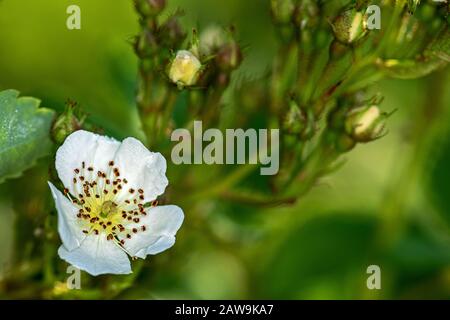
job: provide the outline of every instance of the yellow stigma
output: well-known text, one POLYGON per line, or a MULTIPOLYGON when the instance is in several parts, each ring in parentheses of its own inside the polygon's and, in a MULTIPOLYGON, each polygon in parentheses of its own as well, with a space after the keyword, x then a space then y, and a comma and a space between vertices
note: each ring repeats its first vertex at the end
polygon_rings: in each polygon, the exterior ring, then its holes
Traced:
POLYGON ((117 206, 114 202, 110 201, 107 201, 102 204, 101 209, 100 216, 103 218, 107 218, 107 217, 116 213, 117 213, 117 206))

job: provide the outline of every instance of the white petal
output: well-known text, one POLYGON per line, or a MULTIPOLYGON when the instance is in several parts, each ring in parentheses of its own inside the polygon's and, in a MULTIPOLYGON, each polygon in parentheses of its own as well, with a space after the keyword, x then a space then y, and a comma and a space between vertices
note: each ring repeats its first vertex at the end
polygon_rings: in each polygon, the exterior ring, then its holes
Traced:
POLYGON ((55 165, 60 179, 64 185, 72 194, 77 195, 80 190, 75 190, 73 185, 74 169, 80 169, 83 161, 86 167, 92 166, 95 170, 89 173, 85 170, 85 175, 95 175, 99 171, 107 172, 109 161, 113 160, 116 152, 120 145, 120 142, 108 137, 98 135, 87 131, 80 130, 71 134, 57 151, 55 165))
POLYGON ((105 234, 98 235, 88 235, 79 248, 68 252, 64 246, 60 246, 58 253, 60 257, 72 265, 80 269, 85 271, 94 276, 102 274, 128 274, 132 272, 130 262, 125 252, 121 249, 112 241, 108 241, 105 234))
POLYGON ((58 213, 58 231, 60 235, 62 241, 67 250, 72 250, 80 246, 86 235, 82 233, 82 229, 77 220, 76 214, 77 214, 79 209, 67 198, 55 187, 52 183, 48 182, 50 188, 54 199, 56 208, 58 213))
MULTIPOLYGON (((131 239, 125 241, 125 245, 124 246, 130 254, 143 258, 148 254, 157 254, 171 247, 175 242, 175 235, 181 226, 184 219, 184 215, 182 209, 173 205, 166 206, 159 206, 152 208, 146 210, 147 216, 143 217, 140 222, 136 227, 140 225, 145 225, 147 230, 133 234, 131 239)), ((126 227, 134 227, 130 225, 126 227)))
POLYGON ((129 185, 136 189, 143 189, 145 198, 143 202, 148 202, 154 200, 163 193, 168 184, 168 181, 165 174, 167 166, 165 158, 159 153, 154 153, 148 150, 141 142, 134 138, 127 138, 122 143, 116 155, 115 162, 123 177, 129 181, 129 185))
POLYGON ((175 243, 176 238, 173 236, 161 236, 155 243, 146 248, 144 248, 138 251, 135 255, 135 256, 143 259, 148 255, 155 255, 160 253, 172 247, 175 243))

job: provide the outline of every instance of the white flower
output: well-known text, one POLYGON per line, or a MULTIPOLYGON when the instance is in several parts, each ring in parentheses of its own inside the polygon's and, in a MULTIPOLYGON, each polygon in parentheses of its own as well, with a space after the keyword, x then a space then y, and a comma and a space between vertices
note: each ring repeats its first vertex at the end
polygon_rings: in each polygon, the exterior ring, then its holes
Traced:
POLYGON ((127 138, 121 143, 113 139, 84 131, 77 131, 69 136, 57 152, 55 165, 60 179, 65 186, 64 195, 53 184, 49 183, 58 213, 58 229, 62 242, 58 252, 59 256, 69 263, 93 275, 106 274, 127 274, 132 272, 128 256, 142 258, 162 252, 174 245, 176 233, 181 226, 184 218, 183 212, 179 207, 171 205, 163 206, 145 206, 163 193, 168 183, 165 173, 166 169, 166 162, 162 154, 150 152, 141 142, 133 138, 127 138))

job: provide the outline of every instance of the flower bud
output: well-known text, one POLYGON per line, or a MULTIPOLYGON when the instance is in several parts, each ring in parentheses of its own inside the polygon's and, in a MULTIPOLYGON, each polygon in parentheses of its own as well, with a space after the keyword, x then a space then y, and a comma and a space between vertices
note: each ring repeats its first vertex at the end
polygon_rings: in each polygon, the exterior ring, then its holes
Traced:
POLYGON ((200 36, 200 50, 202 54, 206 55, 210 55, 217 51, 221 47, 225 44, 227 40, 227 36, 225 30, 222 28, 214 25, 209 27, 202 32, 200 36))
POLYGON ((71 101, 67 101, 67 106, 64 112, 57 117, 52 126, 51 133, 52 138, 55 143, 59 145, 63 143, 67 136, 81 128, 83 121, 77 118, 74 113, 74 109, 77 104, 71 101))
POLYGON ((148 30, 143 30, 143 32, 138 36, 137 36, 134 44, 134 48, 136 53, 141 59, 153 56, 154 55, 158 52, 158 45, 157 40, 155 36, 152 31, 148 30))
POLYGON ((142 16, 146 17, 150 17, 155 16, 162 12, 166 5, 166 0, 135 0, 135 6, 137 10, 142 16))
POLYGON ((283 129, 287 131, 290 134, 297 135, 301 133, 304 129, 306 127, 306 123, 307 121, 306 116, 298 106, 295 102, 292 101, 291 104, 290 108, 284 119, 283 124, 283 129))
POLYGON ((295 11, 295 6, 293 0, 271 0, 271 9, 272 15, 275 21, 276 22, 282 24, 286 24, 290 22, 292 18, 295 11))
POLYGON ((290 104, 290 108, 284 119, 283 124, 283 128, 288 134, 300 137, 300 138, 305 140, 309 139, 313 136, 316 131, 316 127, 315 122, 311 114, 306 111, 301 109, 293 99, 290 104))
POLYGON ((159 38, 163 45, 168 48, 175 48, 179 47, 186 37, 186 33, 183 29, 178 19, 181 13, 176 13, 165 21, 160 27, 159 38))
POLYGON ((333 31, 336 39, 342 43, 347 44, 352 44, 363 38, 367 32, 367 16, 363 13, 353 9, 345 11, 337 17, 332 24, 333 31))
POLYGON ((308 28, 312 29, 317 26, 320 21, 319 5, 317 4, 315 0, 302 0, 298 2, 297 7, 294 14, 294 21, 297 26, 302 30, 308 28))
POLYGON ((349 112, 346 119, 345 126, 346 131, 355 141, 360 142, 368 142, 378 138, 384 134, 385 130, 385 122, 387 115, 381 112, 377 106, 373 105, 371 106, 366 106, 355 109, 349 112))
POLYGON ((189 51, 185 50, 181 50, 177 52, 175 57, 171 63, 169 70, 168 75, 171 81, 181 86, 191 86, 195 84, 199 76, 202 67, 201 63, 197 57, 189 51))
POLYGON ((241 63, 243 58, 242 56, 242 52, 238 44, 234 41, 225 45, 221 48, 217 54, 216 60, 219 67, 223 70, 229 71, 234 70, 239 67, 240 63, 241 63))

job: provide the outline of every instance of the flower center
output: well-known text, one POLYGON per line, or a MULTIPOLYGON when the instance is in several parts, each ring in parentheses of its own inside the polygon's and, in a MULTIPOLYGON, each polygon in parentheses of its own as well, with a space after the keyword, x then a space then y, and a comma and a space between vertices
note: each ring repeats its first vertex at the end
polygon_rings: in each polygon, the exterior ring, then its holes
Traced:
POLYGON ((103 203, 101 207, 101 211, 100 215, 102 218, 106 218, 110 215, 115 214, 117 211, 117 206, 114 202, 110 201, 107 201, 103 203))
MULTIPOLYGON (((68 188, 64 189, 64 192, 73 203, 79 207, 79 211, 77 215, 78 221, 82 227, 83 233, 97 235, 102 233, 106 234, 108 240, 113 240, 123 247, 125 241, 131 239, 134 234, 145 231, 147 227, 141 223, 142 216, 147 216, 144 209, 145 203, 144 189, 137 187, 129 187, 127 179, 121 176, 119 169, 114 166, 114 161, 108 161, 108 170, 105 172, 97 170, 92 166, 87 166, 84 161, 79 168, 75 167, 71 194, 68 188)), ((154 201, 151 205, 156 206, 158 202, 154 201)))

